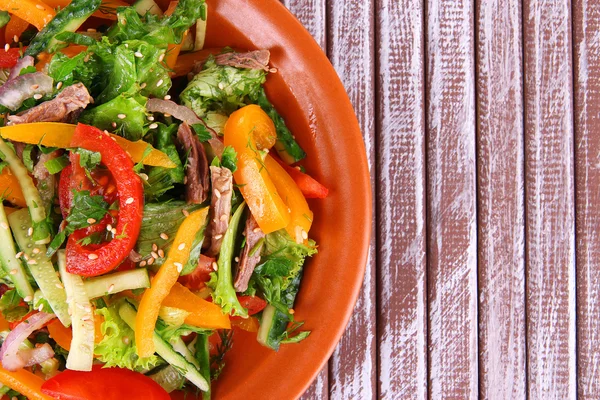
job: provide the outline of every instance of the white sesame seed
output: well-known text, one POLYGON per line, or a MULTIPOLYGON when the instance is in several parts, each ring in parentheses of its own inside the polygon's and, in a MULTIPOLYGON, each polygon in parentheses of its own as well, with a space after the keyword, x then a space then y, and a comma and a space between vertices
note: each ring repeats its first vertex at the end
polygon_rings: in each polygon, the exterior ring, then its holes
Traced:
POLYGON ((122 340, 124 344, 128 345, 130 342, 130 338, 126 336, 122 338, 122 340))
POLYGON ((134 53, 135 57, 139 58, 143 58, 143 54, 140 52, 138 51, 134 53))
POLYGON ((186 244, 184 243, 180 243, 178 246, 178 250, 183 250, 186 246, 186 244))
POLYGON ((111 231, 112 229, 112 225, 110 224, 108 224, 106 228, 107 231, 111 231))
POLYGON ((214 238, 216 240, 218 240, 222 238, 224 236, 221 234, 217 235, 215 235, 214 238))
POLYGON ((187 217, 188 215, 189 217, 189 212, 187 210, 183 209, 182 212, 183 215, 187 217))
POLYGON ((168 113, 166 113, 163 115, 167 118, 171 117, 172 115, 168 113))
POLYGON ((32 251, 33 254, 36 254, 40 253, 40 249, 38 248, 34 248, 32 251))
POLYGON ((253 229, 254 234, 255 233, 257 233, 261 232, 261 229, 257 227, 258 228, 253 229))
POLYGON ((156 259, 157 259, 159 258, 158 254, 154 251, 152 251, 151 254, 152 257, 156 259))
POLYGON ((149 129, 155 129, 159 126, 158 125, 157 123, 153 123, 149 125, 149 129))
POLYGON ((235 262, 239 262, 239 257, 235 256, 237 257, 234 258, 235 262))
POLYGON ((125 43, 125 47, 128 48, 129 46, 129 44, 127 43, 125 43))
POLYGON ((154 116, 149 116, 146 118, 150 121, 154 121, 155 120, 154 116))
POLYGON ((165 95, 164 98, 164 100, 170 100, 171 98, 171 96, 169 95, 165 95))
POLYGON ((141 178, 146 181, 148 181, 149 178, 147 174, 143 173, 141 173, 139 174, 140 178, 141 178))
POLYGON ((8 51, 10 48, 10 44, 8 43, 6 43, 4 47, 6 53, 7 51, 8 53, 8 51))
POLYGON ((304 240, 306 240, 308 237, 307 232, 304 230, 302 230, 301 235, 304 240))
POLYGON ((97 221, 93 218, 88 218, 87 221, 88 224, 93 224, 97 221))
POLYGON ((159 257, 163 258, 165 255, 164 251, 161 249, 159 249, 158 252, 159 257))
POLYGON ((30 87, 32 88, 30 89, 35 90, 39 88, 39 85, 37 84, 35 84, 30 87))
POLYGON ((37 262, 35 259, 31 259, 26 262, 30 265, 34 265, 38 263, 37 262))
POLYGON ((213 262, 212 265, 213 270, 216 271, 218 270, 218 264, 215 262, 213 262))
POLYGON ((289 309, 288 312, 293 315, 294 313, 295 315, 295 310, 293 309, 289 309))
POLYGON ((163 83, 163 79, 161 79, 157 82, 156 86, 158 87, 162 85, 163 83))
POLYGON ((58 91, 63 85, 63 82, 58 82, 57 86, 56 87, 58 91))
POLYGON ((64 286, 60 283, 56 283, 55 286, 60 289, 64 289, 64 286))
POLYGON ((9 227, 7 226, 9 225, 4 222, 1 222, 0 225, 3 229, 7 230, 9 227))
POLYGON ((183 265, 182 264, 178 262, 174 262, 175 267, 176 266, 178 273, 182 273, 181 272, 183 268, 183 265))
POLYGON ((117 232, 116 228, 112 228, 111 231, 112 234, 115 235, 117 234, 117 232))
POLYGON ((153 243, 152 245, 152 249, 153 251, 157 251, 158 249, 158 247, 156 243, 153 243))
POLYGON ((144 82, 140 84, 140 88, 143 89, 148 85, 146 84, 148 83, 144 82))
POLYGON ((130 197, 125 201, 126 205, 127 203, 128 205, 133 203, 134 201, 135 200, 131 197, 130 197))
POLYGON ((160 238, 164 240, 168 240, 169 238, 169 236, 165 233, 164 232, 160 234, 160 238))
POLYGON ((33 228, 31 227, 30 227, 27 232, 27 236, 32 236, 33 232, 33 228))
POLYGON ((43 96, 40 94, 34 94, 33 98, 36 100, 38 100, 42 98, 43 96))
POLYGON ((228 215, 224 214, 220 217, 221 222, 222 221, 224 221, 228 220, 228 215))
POLYGON ((90 253, 88 256, 88 259, 93 260, 97 259, 98 257, 98 255, 94 253, 90 253))
POLYGON ((24 253, 22 252, 18 252, 15 256, 15 258, 19 259, 20 258, 22 257, 24 253))
POLYGON ((120 119, 125 119, 126 117, 126 115, 124 114, 119 114, 116 116, 120 119))
POLYGON ((116 121, 115 123, 114 120, 111 124, 112 127, 115 128, 117 127, 116 121))
POLYGON ((17 274, 18 270, 17 272, 17 269, 12 269, 10 272, 11 275, 13 275, 17 274))
POLYGON ((147 262, 148 265, 152 265, 154 263, 155 259, 153 258, 149 258, 147 262))
POLYGON ((97 32, 97 30, 93 28, 89 28, 88 27, 87 32, 94 33, 92 32, 97 32))
POLYGON ((161 62, 164 60, 165 54, 166 53, 163 53, 159 56, 158 61, 161 62))
POLYGON ((13 41, 15 42, 19 42, 19 37, 16 35, 13 36, 13 41))
POLYGON ((40 4, 36 4, 36 8, 40 10, 44 10, 44 6, 43 6, 40 4))
MULTIPOLYGON (((27 254, 23 254, 23 258, 26 260, 29 260, 29 258, 27 254)), ((58 272, 57 273, 58 275, 58 272)))
POLYGON ((139 265, 141 267, 145 267, 147 263, 146 262, 145 260, 144 260, 140 262, 139 265))
POLYGON ((220 199, 221 195, 222 194, 218 191, 220 190, 214 189, 214 194, 217 199, 220 199))
POLYGON ((83 61, 87 63, 90 59, 91 55, 90 54, 86 54, 83 61))
POLYGON ((114 286, 116 285, 112 284, 108 287, 107 292, 110 293, 114 290, 114 286))

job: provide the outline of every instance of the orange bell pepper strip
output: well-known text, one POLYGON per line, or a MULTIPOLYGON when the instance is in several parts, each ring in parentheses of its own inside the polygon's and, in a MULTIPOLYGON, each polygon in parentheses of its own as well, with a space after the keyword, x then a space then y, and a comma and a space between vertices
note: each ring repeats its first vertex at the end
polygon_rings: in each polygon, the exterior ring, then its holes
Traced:
POLYGON ((210 48, 201 50, 182 54, 179 55, 173 68, 173 77, 178 77, 185 76, 193 70, 197 63, 203 64, 207 60, 210 55, 215 55, 219 54, 223 50, 220 48, 210 48))
POLYGON ((256 317, 250 317, 245 319, 240 317, 233 317, 231 321, 232 327, 236 327, 245 331, 253 333, 258 332, 259 328, 259 323, 256 317))
MULTIPOLYGON (((86 50, 87 50, 87 46, 79 45, 70 45, 66 47, 59 50, 62 53, 70 58, 72 58, 77 55, 86 50)), ((54 54, 50 54, 43 52, 37 55, 38 62, 34 65, 38 71, 43 71, 45 66, 50 63, 52 59, 54 54)))
POLYGON ((142 358, 151 356, 155 351, 153 336, 160 308, 164 300, 169 294, 175 284, 184 265, 188 260, 194 239, 198 231, 204 226, 208 212, 208 206, 190 214, 183 221, 176 234, 166 260, 152 280, 151 287, 144 292, 138 308, 135 324, 135 339, 138 356, 142 358))
POLYGON ((23 208, 27 206, 26 202, 19 183, 16 177, 11 171, 9 167, 5 167, 0 174, 0 195, 5 199, 11 203, 15 205, 23 208))
POLYGON ((11 20, 7 23, 5 31, 5 43, 13 43, 15 37, 20 38, 23 32, 28 28, 30 24, 26 21, 22 19, 15 15, 11 15, 11 20))
POLYGON ((42 30, 45 26, 56 14, 54 10, 40 0, 0 0, 0 10, 6 11, 22 19, 35 26, 38 30, 42 30))
MULTIPOLYGON (((52 147, 66 148, 70 147, 71 140, 75 130, 76 125, 62 123, 48 122, 33 123, 13 125, 0 128, 0 135, 2 138, 30 144, 36 144, 52 147)), ((143 164, 154 166, 161 166, 167 168, 174 168, 175 165, 166 154, 159 150, 155 149, 148 143, 140 140, 135 142, 132 142, 117 135, 111 134, 111 136, 131 157, 134 162, 139 162, 143 160, 143 164), (144 158, 144 153, 149 146, 151 150, 144 158)))
POLYGON ((279 194, 290 210, 290 222, 285 228, 289 235, 298 243, 303 243, 308 237, 308 233, 311 227, 313 219, 313 213, 310 209, 306 200, 299 187, 291 177, 279 163, 272 156, 267 156, 264 161, 267 170, 279 194))
POLYGON ((163 300, 162 305, 164 306, 178 308, 190 312, 190 315, 185 319, 185 323, 191 325, 202 328, 213 329, 230 329, 231 325, 228 316, 223 314, 219 306, 203 299, 193 293, 187 288, 179 283, 175 283, 167 297, 163 300))
POLYGON ((287 227, 290 222, 290 214, 287 206, 281 198, 265 166, 254 135, 258 136, 260 145, 264 145, 264 139, 270 136, 259 131, 267 125, 262 123, 262 117, 256 117, 262 114, 266 115, 258 105, 248 105, 232 113, 225 126, 224 133, 224 146, 232 146, 237 153, 238 160, 237 169, 234 173, 235 182, 239 185, 241 192, 260 228, 266 234, 287 227))
POLYGON ((9 387, 25 396, 31 400, 52 400, 53 398, 42 393, 41 389, 42 385, 45 381, 40 377, 32 373, 25 369, 20 369, 14 372, 12 372, 0 367, 0 383, 9 387))
POLYGON ((57 319, 48 324, 47 327, 50 338, 52 338, 59 346, 68 351, 70 351, 72 338, 72 332, 71 328, 66 327, 57 319))
MULTIPOLYGON (((116 11, 116 7, 127 7, 130 5, 120 0, 103 0, 99 9, 99 10, 94 13, 93 16, 98 18, 112 20, 117 20, 116 11)), ((53 8, 64 8, 71 3, 72 0, 42 0, 45 4, 53 8)))
POLYGON ((1 315, 0 316, 0 331, 4 331, 10 329, 10 325, 8 321, 1 315))

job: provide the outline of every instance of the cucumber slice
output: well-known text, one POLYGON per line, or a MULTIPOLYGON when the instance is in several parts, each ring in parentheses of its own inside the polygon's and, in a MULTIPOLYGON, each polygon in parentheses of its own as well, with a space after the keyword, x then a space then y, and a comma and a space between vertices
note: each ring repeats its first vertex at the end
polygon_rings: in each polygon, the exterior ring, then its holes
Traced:
POLYGON ((71 325, 71 318, 68 312, 68 308, 66 300, 66 294, 63 285, 58 277, 51 261, 46 255, 46 247, 43 245, 35 245, 32 238, 28 233, 31 226, 31 220, 29 213, 26 209, 21 209, 9 215, 8 220, 17 244, 24 254, 25 259, 30 272, 48 303, 61 322, 67 327, 71 325))
POLYGON ((66 259, 64 250, 60 250, 57 254, 58 260, 59 271, 65 286, 68 306, 72 314, 72 328, 73 336, 71 342, 71 350, 67 358, 66 363, 67 369, 82 371, 91 371, 92 367, 93 359, 95 328, 93 311, 82 280, 80 276, 68 273, 66 269, 66 259))
MULTIPOLYGON (((154 331, 153 338, 156 349, 156 353, 164 359, 168 363, 179 370, 184 376, 187 379, 201 390, 206 392, 209 388, 209 384, 202 374, 189 362, 180 354, 177 352, 154 331)), ((119 314, 124 321, 133 329, 135 329, 136 312, 130 304, 126 303, 119 308, 119 314)))
POLYGON ((137 269, 135 270, 125 271, 113 273, 89 279, 84 282, 86 292, 89 299, 93 299, 107 295, 117 293, 126 290, 131 290, 150 287, 150 280, 146 269, 137 269))
POLYGON ((27 302, 33 300, 34 292, 30 284, 25 270, 22 265, 21 261, 16 256, 15 246, 4 207, 0 201, 0 262, 9 279, 12 281, 19 295, 27 302))
POLYGON ((278 310, 273 306, 269 304, 263 310, 259 329, 257 335, 257 341, 264 346, 271 348, 276 351, 279 349, 281 333, 285 331, 289 322, 289 318, 285 314, 278 310))
POLYGON ((0 157, 9 164, 12 172, 18 180, 25 198, 33 224, 34 231, 33 235, 37 244, 42 244, 49 243, 50 239, 50 231, 47 225, 46 218, 46 212, 43 206, 43 202, 39 192, 35 186, 26 168, 11 148, 0 138, 0 157))
POLYGON ((154 0, 138 0, 133 5, 137 13, 143 16, 147 13, 162 17, 163 13, 159 6, 158 6, 154 0))

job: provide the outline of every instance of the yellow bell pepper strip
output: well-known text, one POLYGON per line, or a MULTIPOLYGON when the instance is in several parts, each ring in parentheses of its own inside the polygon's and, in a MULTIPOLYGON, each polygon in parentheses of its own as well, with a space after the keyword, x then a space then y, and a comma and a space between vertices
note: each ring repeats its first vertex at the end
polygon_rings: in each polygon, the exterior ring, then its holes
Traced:
POLYGON ((45 380, 25 369, 21 369, 14 372, 11 372, 0 367, 0 383, 9 387, 25 396, 31 400, 53 400, 53 398, 42 393, 41 388, 45 380))
POLYGON ((155 351, 153 336, 157 319, 162 302, 169 294, 175 284, 184 265, 188 261, 193 242, 198 231, 204 226, 208 212, 208 206, 190 214, 184 220, 178 230, 166 260, 152 280, 150 288, 145 291, 139 305, 135 323, 135 339, 138 356, 142 358, 151 356, 155 351))
POLYGON ((4 167, 0 173, 0 196, 1 196, 12 204, 21 207, 27 207, 26 201, 22 192, 22 190, 17 178, 12 172, 9 167, 4 167))
MULTIPOLYGON (((130 5, 120 0, 103 0, 99 10, 95 12, 92 16, 103 19, 113 20, 117 20, 116 11, 116 7, 127 7, 130 5)), ((71 3, 72 0, 42 0, 45 4, 55 9, 60 7, 61 9, 64 8, 71 3)))
POLYGON ((9 43, 9 44, 14 42, 14 38, 20 38, 22 34, 29 26, 29 22, 22 19, 15 15, 11 15, 11 19, 7 24, 5 30, 5 43, 9 43))
POLYGON ((163 306, 179 308, 191 313, 185 320, 185 323, 197 327, 211 329, 230 329, 231 325, 228 316, 223 314, 219 306, 203 299, 193 293, 186 287, 179 283, 175 283, 167 297, 162 302, 163 306))
POLYGON ((313 213, 310 209, 306 200, 299 187, 291 177, 279 163, 272 156, 267 156, 264 161, 267 170, 279 194, 290 210, 290 222, 285 228, 289 235, 298 243, 303 243, 308 237, 308 233, 311 227, 313 219, 313 213))
POLYGON ((45 26, 56 14, 54 10, 40 0, 0 0, 0 10, 6 11, 22 19, 35 26, 38 30, 42 30, 45 26))
MULTIPOLYGON (((48 122, 35 123, 12 125, 0 128, 0 135, 2 138, 24 143, 42 145, 49 147, 67 148, 70 147, 71 139, 74 133, 76 125, 62 123, 48 122)), ((152 166, 159 166, 167 168, 173 168, 176 166, 169 158, 166 154, 159 150, 155 149, 148 143, 141 140, 132 142, 117 135, 111 134, 110 136, 129 154, 134 162, 139 162, 143 160, 144 164, 152 166), (151 151, 144 157, 147 147, 151 147, 151 151)))
MULTIPOLYGON (((256 117, 263 112, 258 105, 248 105, 232 113, 225 126, 224 133, 224 146, 232 146, 237 153, 238 160, 237 169, 234 173, 234 179, 259 226, 265 234, 287 227, 290 221, 288 207, 281 198, 265 167, 261 153, 254 138, 254 131, 262 128, 261 120, 256 117)), ((263 138, 268 137, 259 133, 260 143, 264 145, 263 138)))

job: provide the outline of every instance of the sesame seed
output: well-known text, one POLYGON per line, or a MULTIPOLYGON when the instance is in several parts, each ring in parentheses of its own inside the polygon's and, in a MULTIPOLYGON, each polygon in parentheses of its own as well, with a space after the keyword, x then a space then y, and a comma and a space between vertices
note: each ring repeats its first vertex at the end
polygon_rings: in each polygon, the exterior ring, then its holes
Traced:
POLYGON ((88 256, 88 259, 93 260, 97 259, 98 257, 98 255, 94 253, 90 253, 88 256))
POLYGON ((165 95, 164 98, 164 100, 170 100, 171 98, 171 96, 169 95, 165 95))
POLYGON ((6 43, 4 47, 6 53, 7 51, 8 53, 8 51, 10 48, 10 44, 8 43, 6 43))
POLYGON ((108 230, 106 231, 111 231, 112 229, 112 225, 110 224, 108 224, 106 228, 108 230))
POLYGON ((126 117, 126 115, 124 114, 119 114, 116 116, 120 119, 125 119, 126 117))
POLYGON ((127 20, 123 19, 120 21, 122 25, 126 25, 126 21, 127 20))
POLYGON ((147 262, 148 265, 152 265, 154 263, 155 259, 153 258, 149 258, 147 262))
POLYGON ((7 230, 8 228, 8 224, 4 223, 6 222, 1 222, 0 225, 3 229, 7 230))
POLYGON ((187 184, 187 176, 184 176, 184 182, 182 183, 187 184))
POLYGON ((27 236, 32 236, 33 232, 33 228, 31 227, 30 227, 27 232, 27 236))
MULTIPOLYGON (((23 258, 26 260, 29 260, 29 258, 27 254, 23 254, 23 258)), ((58 272, 57 273, 58 275, 58 272)))
POLYGON ((164 60, 165 54, 166 53, 163 53, 159 56, 158 61, 161 62, 164 60))
POLYGON ((293 315, 294 313, 295 315, 295 310, 293 309, 289 309, 288 312, 293 315))
POLYGON ((90 54, 86 54, 83 61, 86 62, 88 62, 91 56, 90 54))
POLYGON ((63 86, 63 82, 59 82, 56 87, 58 91, 58 89, 59 89, 63 86))
POLYGON ((234 258, 235 262, 239 262, 240 258, 239 260, 239 257, 235 256, 237 257, 234 258))
POLYGON ((36 4, 36 8, 40 10, 44 10, 44 6, 43 6, 40 4, 36 4))
POLYGON ((140 86, 141 89, 144 89, 147 85, 146 81, 145 83, 144 81, 140 86))
POLYGON ((149 129, 155 129, 159 126, 158 125, 157 123, 153 123, 149 125, 149 129))
POLYGON ((60 283, 56 283, 55 286, 60 289, 64 289, 64 286, 59 282, 60 283))
POLYGON ((301 235, 304 240, 306 240, 308 237, 307 232, 304 230, 302 230, 301 235))
POLYGON ((159 249, 158 252, 159 257, 163 258, 165 255, 164 251, 161 249, 159 249))
POLYGON ((175 267, 176 266, 178 273, 182 273, 181 272, 183 268, 183 265, 182 264, 178 262, 174 262, 175 267))
POLYGON ((217 199, 220 199, 221 197, 221 193, 218 191, 220 190, 214 189, 214 194, 217 199))
MULTIPOLYGON (((149 116, 146 118, 150 121, 154 121, 155 120, 154 116, 149 116)), ((146 83, 142 84, 145 85, 145 84, 146 83)))
POLYGON ((228 215, 224 214, 220 217, 221 222, 222 221, 224 221, 228 220, 228 215))
POLYGON ((127 204, 132 204, 134 201, 135 200, 131 197, 130 197, 124 202, 127 204))
POLYGON ((218 270, 218 264, 215 262, 213 262, 212 265, 213 270, 216 271, 218 270))
POLYGON ((32 97, 36 100, 38 100, 42 98, 43 96, 40 94, 36 94, 32 97))
POLYGON ((167 118, 171 117, 173 115, 166 113, 163 115, 167 118))
POLYGON ((141 173, 139 174, 140 178, 141 178, 146 181, 148 181, 149 178, 147 174, 143 173, 141 173))
POLYGON ((189 212, 187 210, 183 209, 182 212, 183 215, 187 217, 188 215, 189 217, 189 212))
POLYGON ((117 234, 117 232, 116 228, 112 228, 111 231, 112 234, 115 235, 117 234))
POLYGON ((130 338, 126 336, 122 338, 122 340, 124 344, 128 345, 130 342, 130 338))
POLYGON ((115 128, 117 127, 116 121, 115 123, 114 120, 111 124, 112 127, 115 128))
POLYGON ((31 259, 26 262, 30 265, 34 265, 38 263, 37 262, 35 259, 31 259))
POLYGON ((218 240, 222 238, 224 236, 221 234, 217 235, 215 235, 214 238, 216 240, 218 240))
POLYGON ((88 27, 87 32, 94 33, 92 32, 97 32, 97 30, 93 28, 89 28, 88 27))
POLYGON ((134 53, 135 57, 139 58, 143 58, 143 54, 140 52, 138 51, 134 53))
POLYGON ((165 233, 164 232, 160 234, 160 238, 164 240, 168 240, 169 238, 169 236, 165 233))
POLYGON ((178 250, 183 250, 186 246, 186 244, 184 243, 180 243, 178 246, 178 250))
POLYGON ((22 252, 18 252, 15 256, 15 258, 19 259, 20 258, 22 257, 24 253, 22 252))
POLYGON ((258 233, 261 232, 261 229, 257 227, 258 228, 254 228, 253 231, 254 233, 258 233))
POLYGON ((10 272, 11 275, 13 275, 17 274, 18 270, 17 272, 17 269, 12 269, 10 272))
POLYGON ((30 87, 32 88, 30 89, 35 90, 39 88, 39 85, 37 84, 35 84, 30 87))
POLYGON ((129 48, 129 44, 127 43, 125 43, 125 47, 128 48, 129 48))
POLYGON ((90 319, 90 317, 86 315, 82 317, 81 318, 82 321, 86 321, 90 319))
POLYGON ((157 247, 156 243, 153 243, 152 245, 152 249, 153 251, 157 251, 158 249, 158 245, 157 247))
POLYGON ((112 284, 108 287, 107 292, 110 293, 114 290, 114 284, 112 284))
POLYGON ((13 41, 15 42, 19 42, 19 37, 16 35, 13 36, 13 41))
POLYGON ((145 267, 147 263, 146 262, 145 260, 144 260, 140 262, 139 265, 141 267, 145 267))
POLYGON ((93 224, 97 221, 93 218, 88 218, 87 221, 88 224, 93 224))
POLYGON ((157 82, 156 86, 158 87, 162 85, 163 83, 163 79, 161 79, 157 82))
POLYGON ((40 252, 39 248, 34 248, 32 251, 33 254, 38 254, 40 252))
POLYGON ((154 259, 158 259, 159 258, 158 254, 154 251, 153 252, 152 250, 151 255, 154 259))

